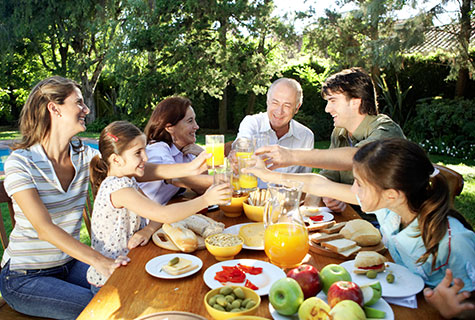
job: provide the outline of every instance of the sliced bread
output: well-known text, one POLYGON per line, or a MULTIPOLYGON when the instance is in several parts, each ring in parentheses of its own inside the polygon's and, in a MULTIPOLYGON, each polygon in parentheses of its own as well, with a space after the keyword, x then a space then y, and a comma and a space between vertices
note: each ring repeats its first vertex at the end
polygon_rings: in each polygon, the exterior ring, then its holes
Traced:
POLYGON ((344 238, 342 234, 336 233, 332 234, 318 233, 319 232, 312 234, 311 233, 310 238, 313 242, 318 244, 322 242, 333 240, 340 239, 344 238))
POLYGON ((324 247, 334 252, 338 253, 346 251, 353 248, 357 246, 356 242, 351 240, 346 239, 342 238, 344 239, 339 239, 323 242, 320 244, 324 247))
POLYGON ((346 224, 346 222, 339 222, 341 223, 337 223, 332 226, 328 228, 323 229, 319 230, 324 233, 331 234, 339 232, 346 224))

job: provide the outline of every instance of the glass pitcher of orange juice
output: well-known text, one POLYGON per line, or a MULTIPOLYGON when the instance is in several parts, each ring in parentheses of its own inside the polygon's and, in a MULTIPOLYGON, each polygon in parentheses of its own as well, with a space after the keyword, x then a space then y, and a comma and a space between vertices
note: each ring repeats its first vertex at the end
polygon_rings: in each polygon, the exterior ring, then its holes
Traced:
POLYGON ((303 184, 301 182, 286 180, 280 184, 268 183, 268 189, 270 194, 270 198, 265 207, 264 212, 264 223, 265 227, 264 240, 265 253, 272 263, 284 269, 299 266, 309 250, 308 232, 299 210, 299 205, 301 194, 303 184))

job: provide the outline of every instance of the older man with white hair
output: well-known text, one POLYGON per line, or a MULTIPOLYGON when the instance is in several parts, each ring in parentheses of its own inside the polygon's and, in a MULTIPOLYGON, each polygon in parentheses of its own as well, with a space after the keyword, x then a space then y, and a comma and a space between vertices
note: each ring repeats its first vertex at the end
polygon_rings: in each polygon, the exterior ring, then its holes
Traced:
MULTIPOLYGON (((293 119, 297 113, 302 104, 303 98, 303 94, 301 86, 296 80, 288 78, 280 78, 272 83, 267 93, 267 111, 253 115, 246 116, 241 122, 237 136, 237 139, 244 137, 251 139, 257 135, 266 135, 269 139, 269 144, 273 145, 275 144, 292 149, 296 148, 301 149, 313 149, 314 145, 314 134, 310 129, 293 119)), ((307 167, 294 165, 277 169, 276 171, 292 173, 311 172, 311 168, 307 167)))

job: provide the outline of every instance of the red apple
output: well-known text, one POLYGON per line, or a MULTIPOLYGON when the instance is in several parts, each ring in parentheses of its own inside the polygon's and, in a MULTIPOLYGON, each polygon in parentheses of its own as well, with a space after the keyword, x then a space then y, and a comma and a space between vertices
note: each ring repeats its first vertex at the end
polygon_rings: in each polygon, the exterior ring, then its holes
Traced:
POLYGON ((304 294, 305 299, 316 296, 322 289, 322 285, 318 270, 313 265, 303 264, 291 270, 287 273, 287 277, 295 279, 299 284, 304 294))
POLYGON ((362 307, 364 302, 362 290, 360 288, 356 283, 349 281, 337 281, 331 285, 328 291, 327 295, 328 303, 332 309, 338 302, 345 300, 351 300, 355 302, 362 307))

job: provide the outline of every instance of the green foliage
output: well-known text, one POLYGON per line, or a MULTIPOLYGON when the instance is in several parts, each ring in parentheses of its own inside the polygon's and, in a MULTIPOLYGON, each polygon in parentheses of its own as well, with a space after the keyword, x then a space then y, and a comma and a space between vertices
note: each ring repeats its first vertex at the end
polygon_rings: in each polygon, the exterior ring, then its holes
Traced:
POLYGON ((386 103, 385 107, 379 111, 387 114, 395 121, 404 129, 406 123, 409 119, 412 113, 413 108, 404 108, 404 102, 408 92, 413 88, 410 86, 402 92, 398 79, 396 79, 396 86, 393 90, 388 87, 384 74, 381 77, 377 79, 377 84, 381 89, 381 95, 386 103), (394 94, 391 92, 394 91, 394 94))
POLYGON ((431 153, 447 155, 465 159, 475 159, 475 101, 459 99, 455 100, 451 100, 439 98, 434 99, 426 99, 417 104, 415 116, 408 122, 409 131, 406 132, 412 140, 419 142, 431 153))

